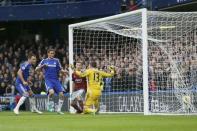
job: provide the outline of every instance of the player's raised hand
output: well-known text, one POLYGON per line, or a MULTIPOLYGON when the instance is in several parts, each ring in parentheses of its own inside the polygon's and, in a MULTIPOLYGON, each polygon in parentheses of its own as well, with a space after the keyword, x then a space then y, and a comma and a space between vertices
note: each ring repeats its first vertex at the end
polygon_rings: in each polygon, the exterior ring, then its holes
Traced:
POLYGON ((116 71, 114 66, 111 66, 107 68, 112 72, 113 71, 115 75, 116 73, 116 71))
POLYGON ((73 64, 69 64, 69 69, 70 67, 73 71, 75 69, 73 64))
POLYGON ((109 66, 110 71, 111 70, 115 70, 115 67, 113 66, 109 66))

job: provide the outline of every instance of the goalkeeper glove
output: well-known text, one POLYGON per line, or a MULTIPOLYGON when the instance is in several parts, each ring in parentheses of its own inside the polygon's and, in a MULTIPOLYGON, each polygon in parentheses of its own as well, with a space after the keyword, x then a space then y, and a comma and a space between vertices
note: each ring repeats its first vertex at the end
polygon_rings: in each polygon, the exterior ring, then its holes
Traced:
POLYGON ((69 67, 73 70, 75 69, 74 65, 70 64, 69 63, 69 67))
POLYGON ((109 69, 111 70, 115 70, 114 66, 110 66, 109 69))
POLYGON ((116 73, 116 71, 114 66, 110 66, 109 69, 114 72, 115 75, 116 73))

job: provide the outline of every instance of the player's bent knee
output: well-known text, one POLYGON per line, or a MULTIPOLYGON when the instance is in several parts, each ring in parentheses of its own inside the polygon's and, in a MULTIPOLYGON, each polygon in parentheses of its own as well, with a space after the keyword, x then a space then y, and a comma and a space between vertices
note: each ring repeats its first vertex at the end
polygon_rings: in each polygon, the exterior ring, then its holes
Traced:
POLYGON ((64 99, 64 95, 62 91, 61 93, 60 91, 59 96, 61 99, 64 99))
POLYGON ((81 97, 79 96, 76 97, 77 100, 81 100, 81 97))
POLYGON ((49 91, 49 95, 54 95, 54 93, 55 93, 53 89, 50 89, 49 91))
POLYGON ((32 97, 34 97, 34 93, 31 91, 30 93, 29 91, 29 96, 32 97))
POLYGON ((27 97, 29 97, 30 96, 28 92, 24 92, 22 95, 22 96, 27 97))
POLYGON ((32 94, 29 94, 29 97, 34 97, 36 95, 32 94))

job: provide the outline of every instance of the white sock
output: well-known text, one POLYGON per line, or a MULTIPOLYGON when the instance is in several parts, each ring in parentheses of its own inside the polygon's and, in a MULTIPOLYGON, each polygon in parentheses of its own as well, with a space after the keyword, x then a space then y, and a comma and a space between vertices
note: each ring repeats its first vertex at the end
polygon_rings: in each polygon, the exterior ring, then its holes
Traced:
POLYGON ((54 98, 53 100, 54 97, 53 96, 51 97, 48 96, 47 110, 51 112, 55 111, 54 110, 54 98))
POLYGON ((18 102, 18 103, 15 108, 15 109, 19 110, 20 107, 24 102, 26 98, 27 97, 22 96, 18 102))
POLYGON ((58 106, 58 111, 57 109, 58 112, 61 111, 61 110, 64 100, 59 99, 58 106))

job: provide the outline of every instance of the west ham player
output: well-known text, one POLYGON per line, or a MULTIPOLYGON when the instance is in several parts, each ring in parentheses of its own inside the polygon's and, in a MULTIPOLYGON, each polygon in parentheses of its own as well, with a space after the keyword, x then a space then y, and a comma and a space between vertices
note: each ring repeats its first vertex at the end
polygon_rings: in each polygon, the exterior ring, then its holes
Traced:
POLYGON ((64 74, 68 72, 64 70, 63 69, 60 63, 59 59, 55 58, 54 59, 55 54, 55 50, 53 49, 49 49, 47 52, 48 58, 42 60, 36 68, 36 71, 40 70, 41 68, 44 73, 44 76, 46 89, 48 93, 48 110, 50 110, 49 108, 54 104, 53 99, 53 98, 55 91, 58 95, 59 93, 59 99, 58 104, 57 113, 62 114, 64 114, 61 110, 63 104, 64 98, 64 89, 58 78, 59 72, 64 73, 64 74))
POLYGON ((30 87, 29 88, 29 84, 33 84, 28 79, 32 65, 35 65, 36 63, 36 56, 33 54, 29 54, 28 56, 28 60, 20 65, 20 68, 17 73, 16 84, 16 88, 22 97, 20 99, 13 111, 14 111, 14 113, 18 115, 19 113, 19 109, 22 104, 23 104, 27 97, 31 97, 29 98, 30 104, 32 107, 32 111, 37 112, 37 113, 42 114, 42 112, 41 112, 36 108, 35 104, 35 100, 34 95, 30 87))
MULTIPOLYGON (((78 77, 80 76, 76 75, 75 71, 72 75, 73 87, 73 92, 71 98, 71 106, 75 108, 77 112, 75 113, 82 113, 83 111, 83 104, 87 88, 87 85, 86 78, 78 77)), ((76 65, 76 71, 81 71, 82 67, 82 66, 81 62, 77 62, 76 65)))

